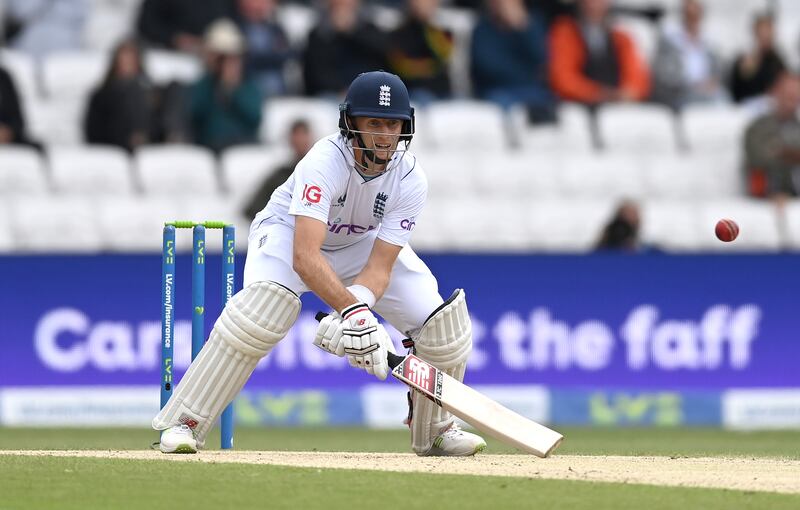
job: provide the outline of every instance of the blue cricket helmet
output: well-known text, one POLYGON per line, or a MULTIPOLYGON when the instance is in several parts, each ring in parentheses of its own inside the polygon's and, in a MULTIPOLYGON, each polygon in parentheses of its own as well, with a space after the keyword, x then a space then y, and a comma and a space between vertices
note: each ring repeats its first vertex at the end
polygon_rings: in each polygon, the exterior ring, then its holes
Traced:
POLYGON ((372 71, 359 74, 349 86, 344 102, 339 105, 340 116, 339 127, 342 134, 348 138, 353 137, 352 126, 347 122, 347 117, 367 117, 397 119, 403 120, 401 140, 410 141, 413 136, 415 126, 414 109, 410 104, 410 99, 408 91, 404 83, 397 75, 383 71, 372 71))

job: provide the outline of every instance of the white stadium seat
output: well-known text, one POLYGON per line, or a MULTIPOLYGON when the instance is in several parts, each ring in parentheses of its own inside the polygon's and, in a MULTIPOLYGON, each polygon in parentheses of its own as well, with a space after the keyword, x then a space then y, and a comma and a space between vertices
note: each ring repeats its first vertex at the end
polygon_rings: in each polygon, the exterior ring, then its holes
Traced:
POLYGON ((64 193, 88 195, 124 195, 133 193, 134 189, 130 161, 127 153, 119 148, 108 146, 78 146, 74 147, 53 147, 47 152, 55 191, 64 193))
POLYGON ((180 82, 186 84, 192 83, 200 78, 204 72, 203 65, 199 58, 185 53, 170 51, 153 49, 149 49, 144 56, 144 67, 149 77, 157 84, 164 85, 174 81, 180 82))
POLYGON ((638 153, 665 152, 675 151, 677 147, 675 133, 675 122, 671 113, 666 107, 647 104, 608 104, 599 109, 597 118, 600 135, 606 148, 615 151, 638 153))
POLYGON ((220 160, 224 185, 227 192, 231 194, 234 202, 241 205, 257 190, 265 179, 280 165, 290 161, 291 157, 290 150, 283 148, 274 148, 257 145, 232 147, 223 153, 220 160))
POLYGON ((688 154, 664 154, 643 160, 642 174, 645 180, 648 195, 655 198, 677 198, 730 197, 740 194, 742 189, 742 177, 737 165, 736 153, 726 152, 706 154, 693 152, 688 154))
POLYGON ((20 146, 2 146, 0 150, 0 195, 9 197, 24 194, 44 194, 48 192, 49 188, 42 159, 38 152, 31 148, 20 146))
POLYGON ((10 201, 0 196, 0 253, 11 252, 15 247, 14 237, 11 225, 11 220, 9 215, 10 201))
POLYGON ((466 150, 472 153, 484 150, 497 150, 509 147, 508 131, 511 127, 500 107, 490 102, 470 100, 450 100, 433 103, 427 107, 425 113, 427 120, 426 136, 441 150, 466 150))
POLYGON ((533 248, 542 251, 583 252, 593 249, 600 237, 602 229, 611 217, 617 202, 609 199, 585 200, 575 200, 554 199, 550 200, 534 200, 527 209, 533 248))
POLYGON ((786 205, 783 215, 783 228, 785 232, 786 239, 788 246, 795 250, 800 250, 800 199, 794 199, 786 205))
POLYGON ((418 158, 419 163, 428 181, 428 201, 437 200, 445 200, 452 197, 458 197, 471 196, 477 192, 478 186, 473 177, 478 171, 479 162, 474 157, 462 151, 412 151, 413 155, 418 158))
POLYGON ((59 99, 65 98, 74 99, 83 99, 95 88, 100 85, 108 66, 109 54, 105 52, 85 51, 66 51, 50 54, 44 60, 42 69, 44 91, 48 98, 59 99))
POLYGON ((23 251, 42 252, 96 252, 102 249, 104 241, 103 236, 97 225, 97 216, 91 202, 81 198, 41 196, 19 198, 11 201, 11 212, 14 234, 19 249, 23 251))
POLYGON ((316 24, 318 16, 314 9, 309 7, 291 3, 282 3, 277 12, 277 18, 278 22, 284 29, 290 42, 294 46, 303 46, 310 32, 316 24))
POLYGON ((313 98, 287 97, 265 100, 263 119, 261 125, 260 139, 271 145, 286 145, 291 125, 297 120, 304 120, 309 123, 314 141, 337 131, 339 115, 337 102, 313 98))
POLYGON ((218 193, 215 157, 208 149, 196 146, 175 144, 143 147, 137 150, 134 157, 136 170, 143 190, 146 194, 175 196, 184 195, 209 195, 218 193))
POLYGON ((690 105, 685 108, 681 115, 684 133, 690 149, 697 154, 707 151, 740 151, 743 146, 743 139, 745 130, 751 116, 744 110, 733 106, 711 105, 690 105))
POLYGON ((136 17, 139 11, 139 7, 143 0, 91 0, 87 10, 89 15, 84 27, 84 41, 88 49, 111 52, 115 46, 124 35, 130 32, 136 25, 136 17))
POLYGON ((699 249, 719 251, 759 251, 768 250, 773 251, 781 249, 783 242, 779 228, 777 212, 773 203, 765 200, 747 199, 730 199, 717 201, 704 201, 700 206, 699 224, 703 235, 700 240, 699 249), (717 220, 727 218, 734 220, 740 227, 739 237, 733 242, 729 243, 720 242, 715 236, 714 231, 717 220))
POLYGON ((514 202, 500 198, 481 198, 481 207, 477 208, 474 201, 466 201, 457 197, 450 197, 437 208, 437 223, 441 232, 446 233, 447 245, 451 250, 471 252, 478 251, 516 251, 528 249, 533 245, 531 234, 527 226, 528 218, 523 212, 525 208, 514 202))
POLYGON ((20 98, 24 115, 26 119, 30 118, 31 107, 40 97, 40 90, 34 58, 23 52, 6 49, 0 49, 0 63, 11 75, 20 98))
POLYGON ((83 122, 86 111, 88 96, 84 97, 68 97, 52 98, 39 100, 31 106, 28 130, 33 138, 47 145, 75 145, 81 143, 84 133, 83 122))
POLYGON ((708 232, 701 232, 699 221, 699 209, 696 202, 679 200, 650 200, 641 204, 641 224, 640 237, 644 245, 667 251, 687 251, 696 250, 701 243, 701 237, 708 232))
POLYGON ((527 114, 523 108, 514 108, 511 113, 513 126, 517 132, 511 134, 517 140, 521 151, 531 153, 551 152, 561 154, 594 153, 594 145, 591 130, 591 120, 586 106, 573 103, 562 103, 557 110, 558 122, 553 124, 531 125, 527 124, 527 114))
MULTIPOLYGON (((146 197, 111 197, 103 198, 98 201, 98 227, 102 233, 106 250, 125 252, 160 252, 162 244, 162 235, 164 223, 168 221, 183 220, 187 218, 178 199, 163 197, 146 197)), ((184 232, 176 236, 176 245, 180 251, 191 251, 191 235, 184 232)))
POLYGON ((554 152, 530 153, 515 151, 495 151, 481 154, 477 159, 479 170, 473 174, 473 179, 477 186, 477 193, 481 196, 501 196, 507 199, 525 200, 533 197, 558 195, 559 177, 563 169, 562 157, 554 152))
POLYGON ((562 171, 559 176, 561 187, 566 197, 613 197, 618 198, 639 197, 644 194, 644 182, 642 165, 630 155, 615 153, 604 153, 595 155, 564 155, 563 160, 562 171))

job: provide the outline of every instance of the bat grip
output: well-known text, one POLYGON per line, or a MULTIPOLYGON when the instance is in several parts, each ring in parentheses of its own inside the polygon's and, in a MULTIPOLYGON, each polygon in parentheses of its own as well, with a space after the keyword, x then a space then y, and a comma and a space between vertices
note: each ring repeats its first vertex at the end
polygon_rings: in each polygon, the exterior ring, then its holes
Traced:
MULTIPOLYGON (((387 360, 389 365, 392 370, 404 361, 405 357, 395 354, 391 352, 387 352, 387 360)), ((315 316, 315 320, 320 321, 324 318, 330 314, 320 311, 315 316)))

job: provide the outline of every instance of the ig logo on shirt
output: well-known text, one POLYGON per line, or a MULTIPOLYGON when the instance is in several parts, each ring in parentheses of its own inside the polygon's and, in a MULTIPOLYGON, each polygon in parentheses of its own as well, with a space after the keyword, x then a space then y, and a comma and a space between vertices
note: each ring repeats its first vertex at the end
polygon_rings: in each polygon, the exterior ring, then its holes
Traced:
POLYGON ((321 199, 321 190, 318 186, 314 185, 310 185, 306 184, 304 188, 302 196, 306 206, 313 204, 319 203, 321 199))

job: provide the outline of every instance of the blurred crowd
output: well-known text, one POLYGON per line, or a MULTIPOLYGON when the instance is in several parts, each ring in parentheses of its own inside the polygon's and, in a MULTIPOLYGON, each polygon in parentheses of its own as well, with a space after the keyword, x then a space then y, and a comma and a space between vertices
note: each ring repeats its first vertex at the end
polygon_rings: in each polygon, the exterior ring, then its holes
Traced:
MULTIPOLYGON (((468 46, 468 86, 453 83, 454 34, 436 21, 441 0, 323 0, 305 3, 319 10, 316 23, 302 41, 293 41, 277 15, 282 0, 142 0, 132 28, 114 48, 105 75, 86 101, 82 137, 89 144, 109 144, 130 150, 152 143, 195 143, 219 152, 234 145, 257 143, 264 102, 284 96, 309 96, 339 100, 353 77, 366 70, 387 69, 403 77, 418 107, 463 95, 463 91, 504 108, 523 107, 530 124, 558 123, 558 105, 565 101, 584 105, 591 111, 606 103, 658 103, 679 114, 686 106, 701 103, 737 103, 756 111, 742 141, 747 189, 752 196, 780 198, 800 195, 800 125, 796 115, 800 100, 800 82, 775 42, 776 14, 768 9, 752 13, 750 48, 728 61, 720 57, 704 29, 705 7, 703 0, 682 0, 678 16, 669 16, 659 1, 650 3, 603 0, 453 0, 445 4, 475 13, 468 46), (152 47, 193 55, 201 59, 206 70, 196 82, 156 85, 146 73, 142 53, 152 47), (634 37, 614 21, 627 16, 652 24, 659 35, 654 53, 646 56, 634 37), (398 15, 391 31, 376 21, 372 9, 378 7, 398 15)), ((81 49, 83 29, 92 3, 87 0, 5 0, 2 20, 4 46, 41 59, 54 52, 81 49)), ((0 144, 41 145, 29 136, 14 77, 0 65, 0 144)), ((632 216, 630 204, 622 204, 617 224, 604 233, 604 243, 626 235, 621 223, 632 216)), ((309 127, 300 119, 291 129, 295 157, 301 157, 311 142, 298 139, 309 127)), ((266 197, 283 178, 277 175, 258 193, 266 197)))

